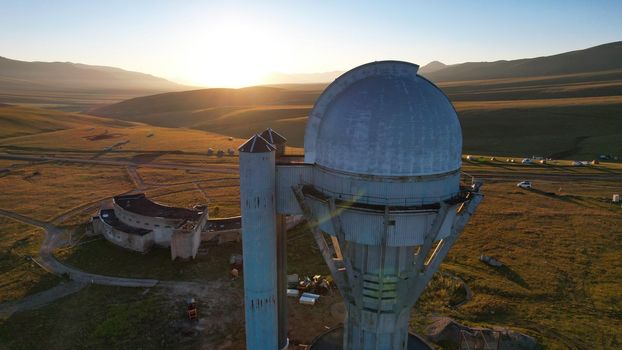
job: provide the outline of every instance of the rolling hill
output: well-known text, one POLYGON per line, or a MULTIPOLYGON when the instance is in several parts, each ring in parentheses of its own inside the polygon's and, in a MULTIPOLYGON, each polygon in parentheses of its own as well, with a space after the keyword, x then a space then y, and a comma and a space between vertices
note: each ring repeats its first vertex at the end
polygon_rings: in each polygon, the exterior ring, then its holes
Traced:
POLYGON ((134 123, 111 119, 94 117, 90 116, 73 113, 22 106, 18 106, 6 104, 0 104, 0 142, 5 141, 6 139, 58 131, 77 128, 91 128, 96 126, 103 127, 115 127, 120 128, 134 125, 134 123))
MULTIPOLYGON (((522 60, 446 66, 439 62, 428 65, 426 76, 443 80, 444 72, 454 72, 456 81, 442 81, 438 84, 453 102, 460 116, 465 136, 464 151, 468 153, 505 155, 509 154, 540 155, 592 158, 601 153, 622 155, 622 121, 619 117, 622 107, 622 43, 618 42, 553 56, 522 60)), ((325 84, 285 84, 277 86, 236 89, 208 89, 169 93, 136 98, 107 106, 91 109, 90 114, 169 127, 186 127, 246 138, 268 126, 272 127, 284 134, 293 146, 302 146, 307 116, 315 100, 324 88, 325 84)))
POLYGON ((447 66, 441 69, 421 72, 424 76, 436 82, 494 79, 575 74, 600 71, 622 70, 622 41, 618 41, 580 50, 573 51, 550 56, 512 60, 504 60, 492 62, 471 62, 447 66))
POLYGON ((4 57, 0 57, 0 88, 7 90, 62 90, 69 89, 78 90, 82 89, 113 90, 175 91, 189 89, 189 87, 177 84, 164 79, 147 74, 129 71, 113 67, 89 65, 67 62, 29 62, 9 59, 4 57))
POLYGON ((192 87, 177 84, 161 78, 146 74, 134 72, 112 67, 87 65, 67 62, 31 62, 21 61, 0 57, 0 102, 16 104, 26 104, 69 111, 82 111, 95 105, 104 105, 135 97, 155 94, 163 92, 187 90, 192 87))

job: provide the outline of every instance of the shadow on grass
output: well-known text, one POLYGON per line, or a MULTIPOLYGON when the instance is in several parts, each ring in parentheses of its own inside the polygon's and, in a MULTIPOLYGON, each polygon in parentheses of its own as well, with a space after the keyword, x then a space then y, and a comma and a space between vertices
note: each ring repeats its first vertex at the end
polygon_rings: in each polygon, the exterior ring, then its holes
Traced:
POLYGON ((532 188, 528 190, 528 191, 535 194, 566 202, 569 203, 575 204, 584 207, 588 207, 583 203, 581 202, 581 198, 580 196, 570 195, 559 195, 553 192, 548 192, 533 188, 532 188))
POLYGON ((622 175, 622 172, 612 169, 609 168, 605 166, 591 166, 590 168, 597 171, 613 175, 622 175))
POLYGON ((516 170, 512 167, 508 165, 511 163, 504 163, 500 161, 496 160, 494 161, 485 161, 481 162, 485 165, 486 165, 497 168, 501 168, 509 171, 513 171, 516 170))
POLYGON ((515 283, 524 288, 529 289, 530 287, 528 283, 515 271, 506 265, 496 268, 496 270, 509 280, 515 283))
POLYGON ((242 254, 241 244, 236 242, 229 242, 214 246, 203 242, 199 248, 200 252, 194 260, 185 261, 179 260, 171 261, 169 248, 154 247, 144 254, 124 249, 111 243, 104 239, 95 240, 91 238, 87 243, 73 246, 69 249, 60 249, 55 252, 55 256, 63 263, 90 273, 112 276, 135 278, 150 278, 164 280, 206 281, 227 278, 229 273, 229 257, 233 254, 242 254))

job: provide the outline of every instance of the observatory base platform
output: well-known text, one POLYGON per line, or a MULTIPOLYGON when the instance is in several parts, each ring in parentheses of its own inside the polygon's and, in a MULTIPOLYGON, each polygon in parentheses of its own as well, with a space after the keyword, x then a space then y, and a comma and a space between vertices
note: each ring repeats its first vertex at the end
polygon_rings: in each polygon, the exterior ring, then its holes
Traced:
MULTIPOLYGON (((309 348, 311 350, 343 350, 343 341, 344 329, 342 325, 331 329, 320 335, 314 339, 309 348)), ((407 350, 433 350, 433 348, 429 345, 419 336, 413 333, 409 333, 408 345, 407 350)))

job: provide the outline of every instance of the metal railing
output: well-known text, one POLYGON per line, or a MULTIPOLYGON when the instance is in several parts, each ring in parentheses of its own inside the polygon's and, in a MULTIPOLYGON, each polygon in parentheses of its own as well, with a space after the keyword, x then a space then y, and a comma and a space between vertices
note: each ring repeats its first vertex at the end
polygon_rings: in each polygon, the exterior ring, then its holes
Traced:
POLYGON ((440 203, 440 202, 463 198, 468 190, 461 187, 459 192, 453 195, 440 197, 439 196, 427 197, 413 197, 391 198, 369 195, 362 193, 353 194, 334 191, 311 183, 303 182, 302 185, 320 193, 315 193, 320 196, 329 196, 337 200, 353 203, 371 205, 381 205, 401 207, 418 206, 422 206, 440 203))

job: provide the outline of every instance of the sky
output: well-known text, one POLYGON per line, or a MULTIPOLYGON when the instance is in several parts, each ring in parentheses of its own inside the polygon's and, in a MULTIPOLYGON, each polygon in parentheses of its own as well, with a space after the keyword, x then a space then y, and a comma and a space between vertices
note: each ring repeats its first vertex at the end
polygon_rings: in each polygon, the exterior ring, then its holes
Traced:
POLYGON ((476 1, 321 1, 256 1, 134 0, 130 1, 0 0, 0 56, 27 61, 63 61, 112 66, 151 74, 188 85, 236 87, 260 84, 270 72, 293 73, 314 73, 346 70, 367 62, 388 59, 404 60, 423 65, 434 60, 449 64, 471 61, 489 61, 541 56, 590 47, 609 42, 622 40, 622 1, 546 1, 476 1))

